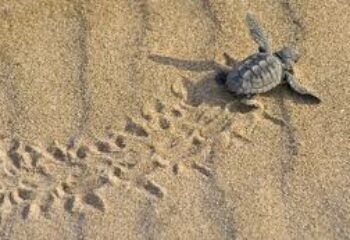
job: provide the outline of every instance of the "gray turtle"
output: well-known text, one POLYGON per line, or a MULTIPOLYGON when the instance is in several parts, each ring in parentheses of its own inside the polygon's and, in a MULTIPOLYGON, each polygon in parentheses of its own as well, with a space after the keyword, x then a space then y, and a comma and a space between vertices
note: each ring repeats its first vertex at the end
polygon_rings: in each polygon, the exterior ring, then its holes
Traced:
POLYGON ((261 93, 267 92, 280 84, 287 83, 293 91, 301 95, 306 95, 320 102, 319 98, 311 93, 297 82, 293 75, 293 66, 299 59, 300 55, 296 50, 289 47, 285 47, 278 51, 273 53, 270 50, 267 38, 263 30, 253 15, 248 13, 246 17, 246 23, 250 30, 250 34, 252 38, 259 46, 259 51, 249 56, 237 64, 237 66, 229 71, 226 78, 225 84, 229 91, 242 98, 242 103, 254 107, 259 107, 260 105, 257 101, 253 99, 254 95, 261 93))

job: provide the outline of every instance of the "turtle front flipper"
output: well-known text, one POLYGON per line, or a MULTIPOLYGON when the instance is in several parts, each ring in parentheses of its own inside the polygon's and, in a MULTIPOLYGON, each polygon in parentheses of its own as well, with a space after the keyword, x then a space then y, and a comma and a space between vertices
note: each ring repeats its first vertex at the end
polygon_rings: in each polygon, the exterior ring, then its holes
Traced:
POLYGON ((264 32, 264 31, 256 19, 254 15, 248 12, 246 16, 246 23, 250 31, 251 38, 259 45, 259 52, 270 52, 270 48, 268 42, 268 40, 264 32))
POLYGON ((293 90, 297 93, 305 96, 310 97, 315 100, 319 103, 321 102, 320 98, 319 98, 315 95, 307 90, 306 88, 299 84, 295 77, 291 74, 291 73, 287 72, 285 74, 285 79, 288 84, 292 90, 293 90))

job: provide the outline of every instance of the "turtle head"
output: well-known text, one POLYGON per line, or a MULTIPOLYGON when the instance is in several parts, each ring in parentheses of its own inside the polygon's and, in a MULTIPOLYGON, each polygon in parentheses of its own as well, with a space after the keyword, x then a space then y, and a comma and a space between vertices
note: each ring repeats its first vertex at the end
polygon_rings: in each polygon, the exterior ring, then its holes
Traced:
POLYGON ((301 55, 297 50, 289 47, 283 47, 281 50, 276 52, 276 56, 281 60, 287 70, 292 70, 293 65, 297 62, 301 55))

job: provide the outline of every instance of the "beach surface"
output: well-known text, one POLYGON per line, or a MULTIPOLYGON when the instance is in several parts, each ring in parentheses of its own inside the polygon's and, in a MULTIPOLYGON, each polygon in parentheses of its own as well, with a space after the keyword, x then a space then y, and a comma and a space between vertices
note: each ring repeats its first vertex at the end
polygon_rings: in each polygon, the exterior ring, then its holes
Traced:
POLYGON ((346 0, 330 1, 306 0, 266 1, 210 0, 48 0, 26 1, 0 0, 0 240, 49 239, 112 239, 350 239, 350 229, 350 2, 346 0), (284 86, 257 97, 266 110, 247 110, 215 80, 219 64, 232 64, 257 51, 257 46, 251 39, 244 19, 248 11, 254 14, 267 33, 273 51, 286 45, 295 46, 303 55, 295 66, 295 75, 301 83, 322 99, 319 104, 297 95, 284 86), (224 57, 224 51, 232 57, 231 61, 224 57))

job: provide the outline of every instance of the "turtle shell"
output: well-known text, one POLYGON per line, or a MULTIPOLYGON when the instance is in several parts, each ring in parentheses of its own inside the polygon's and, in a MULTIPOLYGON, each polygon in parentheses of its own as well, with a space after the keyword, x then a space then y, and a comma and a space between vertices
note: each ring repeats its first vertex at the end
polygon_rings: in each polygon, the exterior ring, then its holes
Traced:
POLYGON ((257 53, 252 55, 241 61, 237 68, 229 72, 226 83, 227 88, 232 92, 238 95, 245 95, 261 93, 266 92, 270 90, 280 84, 282 79, 283 73, 283 69, 281 61, 273 55, 268 53, 257 53))

